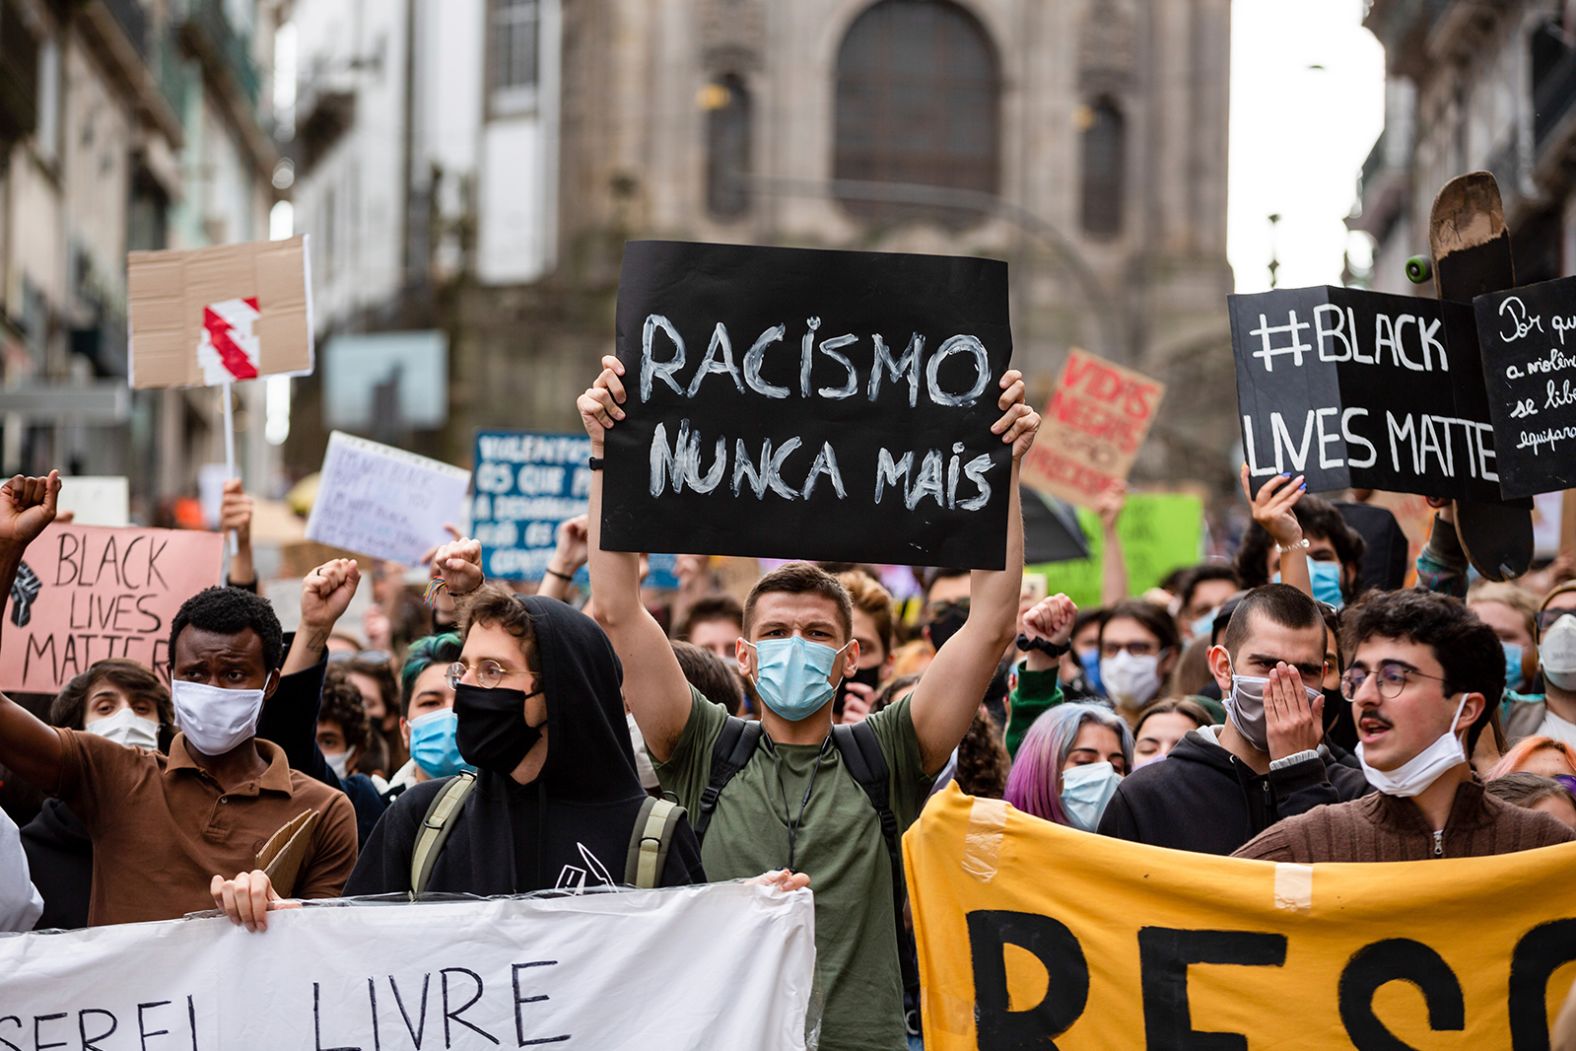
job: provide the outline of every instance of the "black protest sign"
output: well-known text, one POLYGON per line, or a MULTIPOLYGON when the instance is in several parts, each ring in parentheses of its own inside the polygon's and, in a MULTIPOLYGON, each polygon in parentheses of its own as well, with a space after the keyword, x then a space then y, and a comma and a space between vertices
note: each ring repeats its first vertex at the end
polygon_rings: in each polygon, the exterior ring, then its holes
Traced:
POLYGON ((1464 304, 1330 287, 1316 287, 1228 297, 1237 373, 1239 414, 1245 453, 1254 487, 1279 473, 1304 474, 1311 492, 1358 487, 1475 500, 1500 500, 1498 465, 1470 307, 1464 304))
POLYGON ((1489 408, 1498 442, 1500 483, 1506 496, 1515 497, 1576 488, 1576 276, 1479 296, 1474 302, 1489 408))
POLYGON ((1010 492, 1010 448, 990 431, 1011 349, 1005 263, 993 260, 647 241, 625 246, 617 315, 617 352, 626 368, 627 418, 614 427, 607 441, 602 543, 608 549, 995 568, 1004 566, 1006 513, 1010 492))

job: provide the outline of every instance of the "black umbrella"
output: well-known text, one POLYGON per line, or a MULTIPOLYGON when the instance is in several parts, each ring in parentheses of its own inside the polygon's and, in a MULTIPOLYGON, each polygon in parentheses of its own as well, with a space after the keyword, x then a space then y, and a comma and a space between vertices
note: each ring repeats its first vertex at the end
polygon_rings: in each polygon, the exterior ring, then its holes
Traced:
POLYGON ((1027 565, 1083 559, 1090 557, 1087 541, 1074 509, 1064 501, 1038 492, 1026 486, 1020 489, 1025 531, 1025 560, 1027 565))

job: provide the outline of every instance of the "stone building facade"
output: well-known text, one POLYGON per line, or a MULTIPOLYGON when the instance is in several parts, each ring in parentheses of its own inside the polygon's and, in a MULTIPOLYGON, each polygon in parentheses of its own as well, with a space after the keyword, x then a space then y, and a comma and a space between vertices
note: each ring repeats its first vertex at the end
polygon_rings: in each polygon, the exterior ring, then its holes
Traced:
MULTIPOLYGON (((612 343, 617 274, 623 241, 641 237, 993 256, 1010 262, 1016 361, 1043 402, 1070 346, 1085 347, 1168 382, 1168 403, 1139 467, 1142 477, 1229 484, 1235 430, 1225 297, 1233 285, 1225 253, 1230 0, 711 0, 463 0, 446 8, 445 22, 474 20, 483 32, 452 31, 441 54, 434 34, 418 34, 413 65, 417 144, 401 176, 424 209, 424 259, 399 299, 407 314, 392 322, 373 305, 320 322, 352 329, 422 325, 407 309, 420 302, 432 324, 449 332, 450 419, 447 428, 413 437, 429 451, 463 463, 475 427, 576 428, 572 401, 612 343), (539 147, 499 172, 487 148, 497 90, 520 70, 514 33, 523 16, 535 29, 539 147), (526 213, 541 227, 524 280, 489 280, 488 232, 526 213), (469 152, 423 145, 419 115, 441 88, 457 99, 455 81, 482 85, 440 123, 480 127, 469 152), (530 204, 499 220, 511 186, 530 204)), ((322 438, 297 425, 305 464, 322 438)), ((302 203, 314 192, 308 171, 295 196, 302 203)), ((302 229, 313 230, 311 209, 300 204, 302 229)), ((426 5, 412 0, 416 26, 426 5)), ((302 31, 303 56, 315 45, 302 31)))

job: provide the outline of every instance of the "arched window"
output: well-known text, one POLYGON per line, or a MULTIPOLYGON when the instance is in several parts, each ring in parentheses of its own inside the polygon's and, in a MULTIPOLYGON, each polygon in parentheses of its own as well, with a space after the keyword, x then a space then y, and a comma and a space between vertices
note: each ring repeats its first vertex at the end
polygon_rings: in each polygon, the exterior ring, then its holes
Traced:
POLYGON ((750 204, 749 176, 752 144, 752 113, 750 96, 742 78, 729 73, 708 85, 701 94, 706 111, 707 165, 706 200, 709 213, 718 219, 737 219, 748 212, 750 204))
POLYGON ((1119 106, 1110 98, 1102 97, 1086 108, 1083 114, 1081 211, 1083 231, 1095 237, 1115 237, 1121 233, 1125 177, 1125 119, 1119 106))
MULTIPOLYGON (((857 17, 843 40, 837 62, 834 176, 839 179, 996 193, 999 181, 999 64, 996 51, 983 26, 968 11, 948 0, 880 0, 857 17)), ((886 220, 922 215, 955 225, 967 224, 978 210, 948 208, 944 203, 884 200, 864 193, 840 192, 843 202, 856 214, 886 220)))

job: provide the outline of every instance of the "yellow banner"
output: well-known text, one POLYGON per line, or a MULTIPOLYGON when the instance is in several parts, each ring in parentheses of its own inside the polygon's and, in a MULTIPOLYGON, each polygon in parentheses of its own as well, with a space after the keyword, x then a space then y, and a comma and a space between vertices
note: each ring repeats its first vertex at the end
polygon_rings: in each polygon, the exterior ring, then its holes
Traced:
POLYGON ((1576 844, 1490 858, 1375 864, 1281 865, 1152 848, 1061 827, 1018 812, 1000 801, 967 797, 953 785, 934 799, 903 840, 923 987, 924 1034, 926 1049, 1172 1049, 1278 1051, 1337 1048, 1547 1051, 1549 1025, 1576 977, 1576 844))

